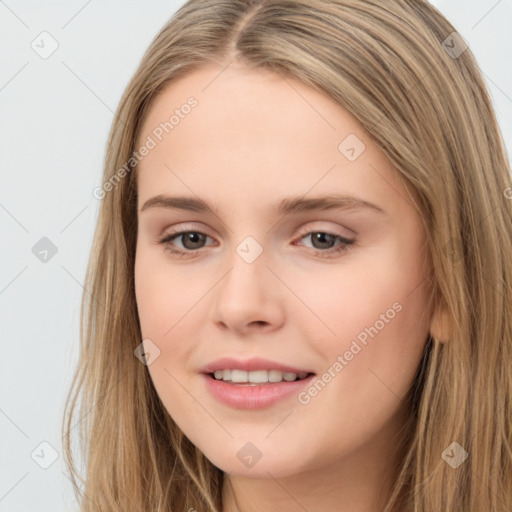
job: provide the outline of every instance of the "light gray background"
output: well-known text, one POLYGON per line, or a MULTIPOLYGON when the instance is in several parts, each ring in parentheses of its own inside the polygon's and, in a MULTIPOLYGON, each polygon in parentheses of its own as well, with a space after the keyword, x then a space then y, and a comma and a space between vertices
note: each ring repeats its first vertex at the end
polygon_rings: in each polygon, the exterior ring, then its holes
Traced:
MULTIPOLYGON (((3 331, 1 365, 2 392, 0 406, 1 449, 0 510, 4 512, 77 510, 70 483, 64 474, 60 431, 64 402, 78 354, 79 311, 84 275, 99 203, 92 195, 92 190, 101 183, 102 166, 108 131, 123 90, 153 37, 183 2, 171 1, 73 1, 47 2, 0 0, 0 47, 2 62, 0 81, 1 121, 0 155, 3 185, 0 189, 0 220, 3 236, 0 275, 0 303, 3 331), (46 30, 58 43, 58 49, 45 60, 31 48, 32 40, 41 46, 39 34, 46 30), (59 251, 44 264, 33 254, 32 247, 43 237, 48 237, 59 251), (51 443, 59 456, 46 470, 35 463, 51 463, 52 450, 41 442, 51 443)), ((498 119, 510 153, 512 149, 512 0, 434 0, 434 4, 447 16, 475 54, 489 86, 498 119)), ((45 36, 45 49, 50 48, 49 36, 45 36)))

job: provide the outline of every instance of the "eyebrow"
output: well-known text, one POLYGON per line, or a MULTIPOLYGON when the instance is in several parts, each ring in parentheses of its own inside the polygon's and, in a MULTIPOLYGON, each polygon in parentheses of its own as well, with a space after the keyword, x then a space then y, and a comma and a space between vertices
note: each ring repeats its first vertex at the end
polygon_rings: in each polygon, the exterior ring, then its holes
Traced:
MULTIPOLYGON (((298 197, 284 198, 273 207, 274 214, 279 215, 285 215, 291 213, 297 213, 306 211, 335 210, 360 210, 365 209, 386 215, 386 212, 379 206, 354 196, 348 195, 328 195, 310 198, 298 197)), ((141 213, 151 208, 160 208, 182 210, 203 213, 219 211, 214 204, 213 208, 205 201, 198 198, 183 196, 177 196, 157 195, 147 200, 140 210, 141 213)))

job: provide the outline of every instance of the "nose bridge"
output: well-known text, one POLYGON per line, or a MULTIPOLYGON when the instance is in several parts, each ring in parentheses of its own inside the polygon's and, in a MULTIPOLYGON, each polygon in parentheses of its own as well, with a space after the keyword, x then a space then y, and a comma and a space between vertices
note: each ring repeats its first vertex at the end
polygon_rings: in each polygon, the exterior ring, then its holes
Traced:
POLYGON ((268 263, 268 252, 264 250, 262 245, 252 236, 246 236, 235 248, 229 260, 230 270, 223 281, 222 287, 223 291, 234 295, 237 300, 244 302, 257 300, 260 295, 265 295, 265 288, 268 284, 268 278, 270 273, 267 267, 268 263))
POLYGON ((218 284, 215 296, 215 320, 242 331, 251 322, 275 323, 280 312, 277 296, 279 287, 275 277, 268 267, 270 262, 269 254, 253 236, 246 236, 234 249, 228 263, 229 267, 228 271, 218 284))

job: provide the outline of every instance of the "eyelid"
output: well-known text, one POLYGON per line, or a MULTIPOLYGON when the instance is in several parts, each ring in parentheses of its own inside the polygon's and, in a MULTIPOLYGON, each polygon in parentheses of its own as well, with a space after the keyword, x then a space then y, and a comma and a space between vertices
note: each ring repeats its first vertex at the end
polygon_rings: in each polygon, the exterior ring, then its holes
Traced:
MULTIPOLYGON (((335 236, 338 236, 342 239, 351 239, 358 235, 355 231, 345 228, 343 228, 352 233, 348 235, 340 232, 340 227, 336 228, 327 228, 323 226, 311 226, 311 222, 326 222, 328 221, 312 221, 310 222, 300 228, 294 240, 300 240, 306 235, 310 234, 313 232, 322 232, 331 234, 335 236)), ((174 225, 173 228, 168 231, 166 228, 157 238, 157 242, 161 241, 164 238, 186 232, 197 232, 203 234, 212 239, 216 238, 207 232, 210 230, 199 227, 199 228, 192 224, 188 223, 174 225)))
MULTIPOLYGON (((321 232, 330 233, 341 237, 342 238, 352 238, 358 235, 354 230, 344 227, 338 226, 333 228, 329 227, 326 228, 324 224, 330 221, 311 221, 304 226, 299 229, 299 236, 302 235, 309 234, 312 232, 321 232), (340 231, 343 229, 351 233, 344 234, 340 231), (323 223, 323 225, 310 225, 313 223, 323 223)), ((332 225, 336 223, 331 222, 332 225)))
POLYGON ((200 232, 213 238, 212 236, 208 234, 209 230, 203 227, 205 225, 199 227, 195 225, 188 223, 181 223, 164 229, 158 237, 162 237, 183 232, 200 232))

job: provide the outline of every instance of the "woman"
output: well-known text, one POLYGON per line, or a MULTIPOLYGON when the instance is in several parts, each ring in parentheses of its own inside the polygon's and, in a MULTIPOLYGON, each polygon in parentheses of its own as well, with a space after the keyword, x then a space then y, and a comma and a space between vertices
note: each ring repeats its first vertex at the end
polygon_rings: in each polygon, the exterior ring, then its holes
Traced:
POLYGON ((81 510, 236 511, 264 510, 509 511, 512 506, 511 372, 512 332, 512 217, 510 171, 500 131, 474 57, 450 23, 427 2, 334 1, 191 1, 180 8, 151 44, 121 100, 109 139, 103 183, 94 194, 102 200, 84 294, 81 355, 64 425, 68 465, 75 479, 69 436, 75 404, 81 398, 83 447, 87 465, 81 510))

